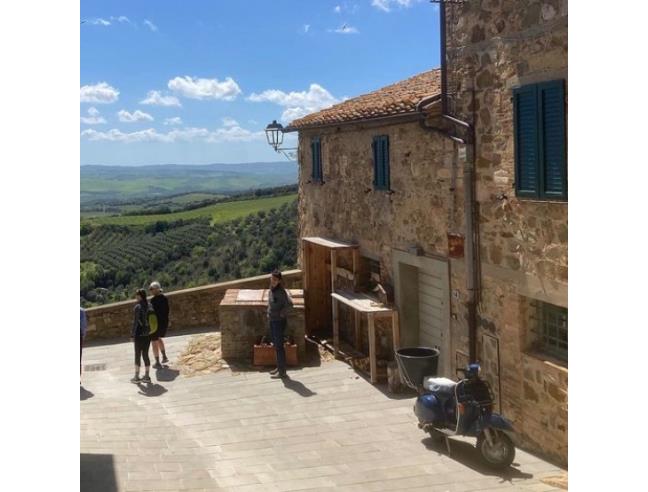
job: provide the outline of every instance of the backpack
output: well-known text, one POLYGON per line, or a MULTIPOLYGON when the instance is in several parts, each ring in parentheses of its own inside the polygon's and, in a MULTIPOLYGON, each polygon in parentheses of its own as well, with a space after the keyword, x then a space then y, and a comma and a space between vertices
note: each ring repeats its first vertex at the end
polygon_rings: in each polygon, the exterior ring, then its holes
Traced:
POLYGON ((156 333, 158 329, 158 321, 157 316, 155 312, 150 303, 148 303, 148 307, 146 315, 146 319, 149 331, 148 335, 152 335, 156 333))

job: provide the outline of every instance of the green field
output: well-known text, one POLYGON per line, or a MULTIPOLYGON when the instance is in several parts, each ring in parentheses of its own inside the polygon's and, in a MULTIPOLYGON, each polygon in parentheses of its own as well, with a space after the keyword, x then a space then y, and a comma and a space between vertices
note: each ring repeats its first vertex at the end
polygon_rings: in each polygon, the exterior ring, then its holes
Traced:
POLYGON ((221 203, 192 210, 167 214, 151 215, 143 215, 82 218, 82 222, 86 222, 95 225, 109 224, 142 226, 161 221, 171 222, 179 220, 188 220, 203 217, 211 217, 212 223, 222 223, 237 218, 241 218, 257 212, 277 208, 286 203, 296 200, 297 194, 291 194, 282 196, 221 203))

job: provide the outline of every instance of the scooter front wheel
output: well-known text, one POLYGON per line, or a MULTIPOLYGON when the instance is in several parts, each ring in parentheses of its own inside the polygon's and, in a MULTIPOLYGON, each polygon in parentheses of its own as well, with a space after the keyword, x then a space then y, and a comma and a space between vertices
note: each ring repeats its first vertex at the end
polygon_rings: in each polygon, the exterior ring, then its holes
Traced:
POLYGON ((490 429, 493 444, 489 443, 484 432, 480 434, 477 440, 477 447, 482 457, 491 468, 498 469, 508 468, 512 463, 515 457, 515 447, 510 438, 504 432, 493 429, 490 429))

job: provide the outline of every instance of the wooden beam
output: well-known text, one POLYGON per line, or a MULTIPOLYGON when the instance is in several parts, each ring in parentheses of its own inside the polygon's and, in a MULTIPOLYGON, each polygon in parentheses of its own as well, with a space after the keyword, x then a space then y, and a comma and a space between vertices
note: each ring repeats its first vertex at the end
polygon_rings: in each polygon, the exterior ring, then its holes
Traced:
POLYGON ((341 267, 337 267, 337 275, 338 275, 351 281, 355 282, 354 274, 350 271, 346 269, 341 267))
POLYGON ((376 337, 375 330, 374 317, 373 313, 368 313, 368 326, 369 348, 370 370, 370 379, 373 384, 377 383, 377 370, 376 347, 376 337))
POLYGON ((330 253, 331 255, 331 292, 336 292, 336 284, 335 280, 337 275, 337 250, 333 249, 332 249, 330 253))
POLYGON ((338 301, 333 298, 332 300, 333 322, 333 332, 334 340, 333 338, 334 350, 334 357, 336 358, 338 357, 339 343, 339 329, 338 306, 338 301))
POLYGON ((352 250, 352 261, 353 275, 354 279, 353 280, 354 284, 353 286, 355 291, 359 290, 360 284, 360 279, 359 281, 360 276, 359 272, 360 260, 360 254, 358 248, 352 250))
POLYGON ((355 337, 354 341, 356 350, 360 350, 360 345, 361 323, 361 314, 358 310, 354 310, 354 316, 355 320, 354 325, 355 333, 355 337))
POLYGON ((400 333, 399 318, 399 314, 397 310, 394 310, 392 318, 392 324, 393 346, 395 351, 400 347, 400 333))

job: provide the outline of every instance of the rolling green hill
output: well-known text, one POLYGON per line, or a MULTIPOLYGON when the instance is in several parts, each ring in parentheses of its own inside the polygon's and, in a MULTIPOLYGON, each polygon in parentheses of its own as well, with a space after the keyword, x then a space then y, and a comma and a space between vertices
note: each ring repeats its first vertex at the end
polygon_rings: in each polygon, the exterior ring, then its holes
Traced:
POLYGON ((106 216, 84 218, 82 222, 94 225, 120 225, 143 226, 155 223, 159 221, 171 222, 204 218, 209 218, 212 224, 225 222, 237 218, 245 217, 250 214, 278 207, 284 204, 292 202, 296 199, 296 193, 282 196, 235 201, 216 204, 191 210, 167 214, 152 215, 106 216))
POLYGON ((208 193, 229 193, 297 183, 297 165, 293 162, 278 162, 234 164, 190 165, 126 166, 81 166, 80 173, 81 204, 93 204, 116 200, 151 199, 183 193, 203 192, 208 193))

